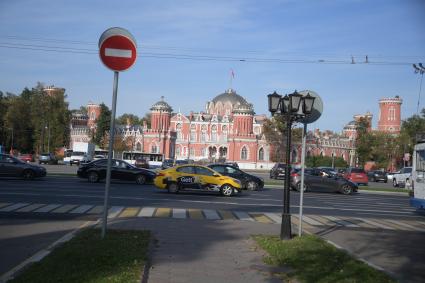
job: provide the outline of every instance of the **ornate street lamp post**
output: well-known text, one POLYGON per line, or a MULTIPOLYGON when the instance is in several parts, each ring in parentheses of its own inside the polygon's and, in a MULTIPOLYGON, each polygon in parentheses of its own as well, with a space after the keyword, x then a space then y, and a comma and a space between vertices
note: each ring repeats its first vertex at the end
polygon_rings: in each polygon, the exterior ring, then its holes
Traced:
POLYGON ((284 184, 283 207, 280 239, 284 240, 291 239, 292 234, 291 231, 290 197, 290 182, 291 162, 290 158, 291 148, 291 133, 292 123, 296 122, 312 112, 315 97, 308 95, 304 96, 295 91, 294 93, 286 95, 283 97, 275 92, 268 95, 268 102, 269 110, 272 115, 281 115, 286 117, 286 129, 287 133, 286 138, 286 156, 285 179, 284 184))

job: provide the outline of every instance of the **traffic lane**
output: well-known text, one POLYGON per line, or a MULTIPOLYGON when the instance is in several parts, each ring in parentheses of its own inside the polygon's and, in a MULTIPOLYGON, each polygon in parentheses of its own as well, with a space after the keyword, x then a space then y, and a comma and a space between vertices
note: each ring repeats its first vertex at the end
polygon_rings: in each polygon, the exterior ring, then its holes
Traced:
MULTIPOLYGON (((212 209, 239 210, 253 212, 282 212, 283 190, 267 189, 256 192, 244 191, 241 195, 230 198, 226 198, 214 193, 203 193, 181 192, 177 194, 170 194, 165 191, 159 190, 150 185, 142 186, 136 184, 124 182, 112 182, 109 204, 113 206, 141 206, 212 209)), ((28 182, 22 181, 13 181, 14 188, 4 189, 0 192, 2 202, 6 201, 13 202, 44 203, 103 205, 104 197, 104 183, 92 184, 78 178, 60 177, 55 177, 46 182, 34 182, 37 186, 27 186, 28 182)), ((409 206, 407 197, 395 196, 354 194, 349 196, 333 193, 317 193, 309 192, 304 194, 304 212, 314 214, 319 213, 333 215, 366 215, 402 217, 407 215, 411 216, 413 211, 409 206)), ((297 213, 299 208, 299 196, 298 192, 291 192, 291 213, 297 213)))
POLYGON ((60 220, 23 218, 15 218, 1 217, 0 215, 0 274, 3 274, 16 266, 39 251, 46 248, 65 235, 76 229, 87 222, 86 220, 69 220, 65 221, 61 218, 60 220))

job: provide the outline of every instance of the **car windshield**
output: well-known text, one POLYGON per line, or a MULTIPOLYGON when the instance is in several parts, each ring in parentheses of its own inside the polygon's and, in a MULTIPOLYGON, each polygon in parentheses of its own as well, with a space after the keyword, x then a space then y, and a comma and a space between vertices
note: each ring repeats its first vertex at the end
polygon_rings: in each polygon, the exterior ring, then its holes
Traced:
POLYGON ((73 152, 72 155, 75 156, 84 156, 85 153, 83 152, 73 152))

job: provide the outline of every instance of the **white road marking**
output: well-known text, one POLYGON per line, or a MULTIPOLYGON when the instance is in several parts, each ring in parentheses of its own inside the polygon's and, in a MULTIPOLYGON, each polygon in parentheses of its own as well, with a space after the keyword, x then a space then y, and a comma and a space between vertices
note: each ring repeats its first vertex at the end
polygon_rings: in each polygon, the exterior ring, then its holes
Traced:
POLYGON ((316 226, 321 226, 326 225, 320 222, 315 220, 315 219, 308 217, 310 216, 304 215, 303 216, 303 221, 311 225, 316 226))
POLYGON ((236 215, 236 216, 239 220, 246 221, 256 221, 248 214, 249 213, 236 211, 232 213, 235 215, 236 215))
POLYGON ((206 209, 204 211, 203 209, 204 216, 205 214, 206 219, 213 220, 220 220, 221 218, 218 214, 216 210, 212 210, 206 209))
POLYGON ((32 212, 41 213, 45 213, 53 210, 61 206, 63 204, 52 204, 45 206, 38 209, 32 212))
POLYGON ((118 216, 119 214, 124 208, 123 206, 112 206, 109 210, 108 214, 108 218, 114 218, 118 216))
POLYGON ((156 208, 152 207, 143 207, 140 211, 138 215, 140 217, 152 217, 154 213, 156 208))
POLYGON ((397 225, 407 228, 411 230, 425 232, 425 229, 423 229, 419 227, 415 227, 405 223, 398 221, 390 219, 385 219, 385 221, 396 224, 397 225))
POLYGON ((374 226, 385 229, 392 230, 396 230, 396 229, 387 225, 377 222, 375 222, 379 220, 374 221, 374 220, 360 218, 356 218, 359 220, 366 223, 371 225, 374 226))
POLYGON ((10 212, 16 209, 22 208, 23 207, 29 205, 29 203, 18 203, 8 206, 5 207, 0 209, 0 212, 10 212))
POLYGON ((264 215, 265 215, 275 222, 277 223, 281 223, 282 220, 281 215, 280 215, 276 213, 264 213, 264 215))
POLYGON ((69 212, 69 213, 76 214, 81 214, 86 212, 92 208, 94 206, 92 205, 82 205, 80 206, 69 212))
POLYGON ((132 56, 132 50, 120 49, 109 48, 105 48, 105 56, 114 57, 127 58, 131 58, 132 56))
POLYGON ((351 227, 360 227, 357 225, 342 219, 340 219, 336 217, 332 216, 328 216, 322 215, 322 217, 323 217, 342 226, 351 227))
MULTIPOLYGON (((186 217, 186 211, 185 209, 173 208, 172 211, 172 217, 174 218, 185 219, 186 217)), ((152 215, 153 214, 149 215, 152 216, 152 215)), ((140 217, 140 214, 139 215, 140 217)))

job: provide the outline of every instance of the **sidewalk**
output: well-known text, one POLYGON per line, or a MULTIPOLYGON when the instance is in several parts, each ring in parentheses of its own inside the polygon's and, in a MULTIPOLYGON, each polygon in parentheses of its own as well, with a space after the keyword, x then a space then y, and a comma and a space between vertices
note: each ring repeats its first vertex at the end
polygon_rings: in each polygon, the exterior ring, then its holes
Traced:
POLYGON ((131 218, 110 222, 109 229, 130 229, 151 230, 154 239, 154 243, 151 253, 150 265, 145 277, 142 282, 157 283, 201 282, 206 283, 227 282, 240 283, 259 282, 282 282, 278 278, 274 278, 269 267, 262 262, 263 250, 257 250, 254 241, 249 238, 253 234, 278 234, 281 226, 240 221, 210 221, 149 218, 131 218))

